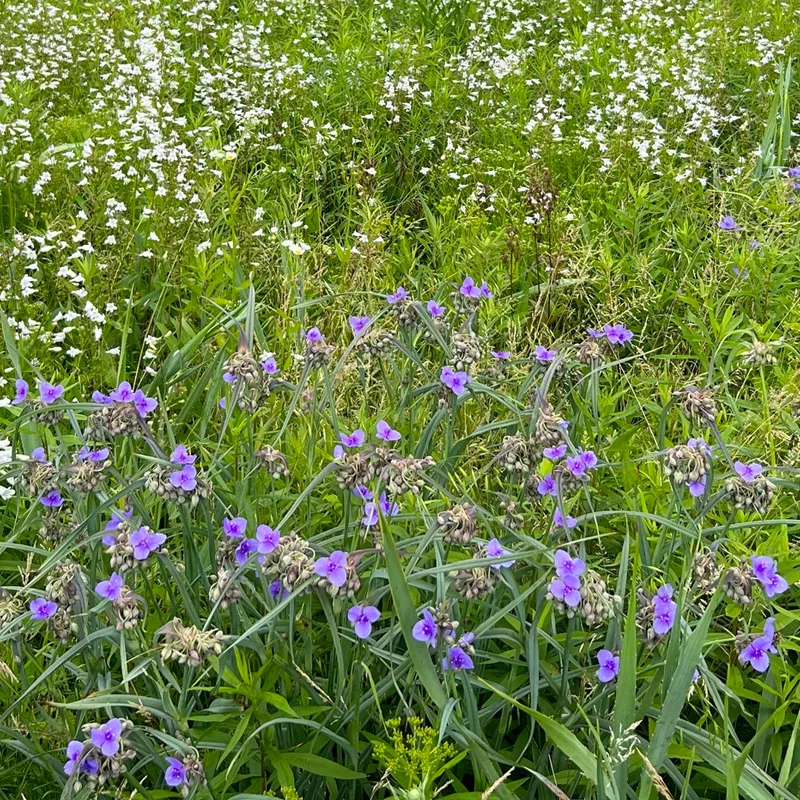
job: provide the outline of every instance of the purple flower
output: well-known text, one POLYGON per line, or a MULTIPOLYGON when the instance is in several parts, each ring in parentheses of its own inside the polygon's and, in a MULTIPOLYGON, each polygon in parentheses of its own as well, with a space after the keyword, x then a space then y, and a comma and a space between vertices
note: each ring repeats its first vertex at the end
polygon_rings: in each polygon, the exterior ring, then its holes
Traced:
POLYGON ((233 383, 236 381, 236 377, 233 373, 225 372, 222 377, 223 377, 223 382, 228 383, 233 383))
POLYGON ((307 342, 323 342, 325 341, 324 337, 320 331, 318 327, 313 327, 305 333, 305 338, 307 342))
MULTIPOLYGON (((505 550, 500 543, 497 538, 493 538, 487 543, 486 550, 487 555, 491 558, 500 557, 510 555, 509 551, 505 550)), ((493 569, 508 568, 512 567, 515 563, 515 559, 509 559, 509 560, 497 563, 491 565, 493 569)))
POLYGON ((58 604, 53 601, 49 601, 44 598, 39 597, 31 601, 29 608, 33 619, 41 621, 52 617, 58 609, 58 604))
POLYGON ((764 588, 767 597, 772 597, 785 592, 788 588, 788 581, 778 574, 776 562, 771 557, 751 555, 751 558, 754 575, 764 588))
POLYGON ((451 367, 447 366, 442 368, 440 378, 441 382, 457 396, 462 396, 466 391, 466 386, 472 379, 466 372, 462 371, 454 372, 451 367))
POLYGON ((166 757, 168 766, 165 772, 165 781, 168 786, 173 787, 177 787, 187 783, 187 775, 186 770, 183 764, 179 759, 172 757, 166 757))
POLYGON ((195 489, 197 485, 196 477, 197 471, 195 467, 190 463, 186 463, 181 469, 170 473, 169 478, 171 485, 184 491, 191 491, 195 489))
POLYGON ((218 403, 218 407, 223 410, 226 408, 227 402, 227 400, 224 396, 219 399, 218 403))
POLYGON ((333 450, 333 457, 337 459, 345 457, 345 449, 340 445, 336 445, 333 450))
POLYGON ((469 670, 474 668, 474 664, 472 659, 460 646, 454 646, 449 649, 447 654, 442 661, 442 670, 469 670))
POLYGON ((480 294, 483 299, 491 299, 495 296, 490 290, 486 281, 482 281, 480 288, 480 294))
POLYGON ((755 482, 756 478, 763 472, 763 466, 756 462, 746 464, 740 461, 736 461, 734 464, 735 471, 744 482, 749 484, 755 482))
POLYGON ((47 463, 45 451, 43 447, 36 447, 31 453, 30 458, 41 463, 47 463))
POLYGON ((116 718, 112 718, 103 725, 92 729, 90 733, 91 743, 100 750, 102 754, 108 757, 115 755, 120 750, 120 744, 119 739, 122 732, 122 724, 120 720, 116 718))
POLYGON ((91 400, 96 403, 104 405, 108 405, 113 402, 110 396, 103 393, 98 390, 94 390, 91 395, 91 400))
POLYGON ((19 405, 27 399, 29 391, 29 384, 24 380, 20 378, 15 381, 15 387, 16 393, 11 402, 12 405, 19 405))
POLYGON ((398 503, 394 502, 388 498, 385 491, 381 493, 379 500, 379 507, 381 512, 384 516, 391 517, 397 516, 400 510, 400 507, 398 503))
POLYGON ((604 338, 606 334, 604 331, 595 329, 590 327, 591 328, 587 328, 587 334, 592 338, 599 339, 604 338))
POLYGON ((558 507, 554 510, 553 519, 554 526, 565 527, 568 529, 572 529, 576 527, 579 521, 574 517, 570 515, 564 516, 560 508, 558 507))
POLYGON ((565 550, 558 550, 554 555, 554 561, 556 572, 559 578, 574 577, 578 577, 585 571, 586 567, 585 562, 579 558, 571 558, 565 550))
POLYGON ((350 434, 341 433, 339 438, 342 445, 348 448, 356 448, 362 446, 366 440, 366 433, 361 429, 356 429, 350 434))
POLYGON ((373 499, 374 495, 372 491, 367 487, 363 485, 357 485, 352 491, 354 496, 363 501, 369 501, 373 499))
MULTIPOLYGON (((63 771, 68 776, 72 774, 79 760, 85 744, 77 740, 73 740, 68 743, 66 750, 67 761, 63 767, 63 771)), ((90 774, 96 774, 99 769, 99 765, 95 759, 85 758, 80 762, 80 771, 90 774)))
POLYGON ((791 167, 787 169, 788 176, 795 179, 800 179, 800 167, 791 167))
POLYGON ((427 304, 427 308, 432 317, 436 318, 440 317, 444 315, 446 311, 445 307, 440 305, 434 300, 430 300, 427 304))
POLYGON ((147 414, 155 410, 158 405, 158 401, 154 398, 150 398, 145 396, 144 392, 140 389, 135 392, 133 398, 133 402, 141 418, 145 418, 147 414))
POLYGON ((109 396, 113 402, 128 403, 133 402, 134 398, 134 392, 131 385, 128 381, 122 381, 116 389, 110 392, 109 396))
POLYGON ((736 223, 732 215, 726 215, 718 222, 718 226, 720 230, 727 231, 735 231, 740 230, 740 226, 736 224, 736 223))
POLYGON ((366 527, 371 527, 377 525, 379 520, 379 514, 377 505, 373 502, 365 502, 363 509, 362 525, 366 527))
POLYGON ((476 285, 474 280, 471 276, 467 276, 463 281, 459 291, 462 296, 474 299, 479 299, 481 296, 481 288, 477 285, 476 285))
POLYGON ((557 491, 556 482, 551 472, 549 473, 539 481, 537 485, 537 491, 540 495, 544 496, 548 495, 553 496, 557 496, 557 491))
POLYGON ((197 456, 190 454, 185 445, 182 444, 178 444, 173 451, 170 457, 170 461, 173 463, 183 465, 190 465, 195 463, 197 456))
POLYGON ((371 321, 369 316, 351 316, 347 319, 355 337, 362 335, 364 331, 371 321))
POLYGON ((268 590, 270 594, 274 599, 279 600, 284 598, 288 596, 289 592, 283 589, 282 585, 280 580, 275 580, 268 586, 268 590))
POLYGON ((279 374, 280 370, 274 357, 275 356, 269 356, 261 362, 261 366, 264 372, 268 375, 275 375, 279 374))
POLYGON ((633 339, 633 333, 621 324, 618 323, 613 325, 605 325, 603 329, 607 340, 610 344, 617 345, 622 345, 633 339))
POLYGON ((677 604, 672 600, 673 592, 673 587, 669 584, 665 584, 658 589, 652 600, 653 608, 653 630, 657 635, 662 636, 669 632, 673 626, 675 621, 677 609, 677 604))
POLYGON ((40 399, 43 405, 49 405, 61 398, 64 392, 64 388, 61 384, 53 385, 46 381, 40 381, 39 383, 40 399))
POLYGON ((599 664, 599 668, 597 674, 599 682, 607 683, 615 679, 619 672, 620 662, 620 658, 607 649, 601 649, 597 655, 597 660, 599 664))
POLYGON ((426 643, 433 648, 436 644, 438 633, 438 626, 430 610, 425 608, 422 613, 423 618, 416 623, 412 629, 412 635, 415 640, 426 643))
POLYGON ((549 588, 549 592, 557 599, 572 608, 576 607, 580 604, 581 600, 580 588, 581 584, 579 576, 568 575, 564 578, 558 578, 551 581, 549 588))
POLYGON ((227 518, 223 519, 223 531, 228 537, 235 538, 239 538, 243 536, 247 527, 247 520, 243 516, 230 519, 227 518))
POLYGON ((322 557, 315 562, 315 570, 316 574, 326 579, 334 586, 338 588, 344 585, 347 579, 346 565, 347 561, 347 554, 342 551, 338 550, 331 553, 329 557, 322 557))
POLYGON ((98 450, 91 450, 85 446, 81 448, 77 458, 82 461, 87 460, 91 462, 98 463, 105 461, 109 455, 109 448, 102 448, 98 450))
POLYGON ((39 501, 42 505, 48 508, 56 508, 61 506, 64 502, 59 490, 52 490, 45 494, 39 501))
POLYGON ((758 637, 744 648, 739 655, 740 662, 744 665, 749 663, 757 672, 765 672, 769 667, 769 653, 778 653, 773 643, 774 637, 774 618, 771 617, 766 620, 762 636, 758 637))
MULTIPOLYGON (((133 513, 133 509, 129 508, 120 512, 113 512, 110 520, 106 523, 105 530, 110 531, 118 530, 123 523, 130 519, 133 513)), ((104 545, 109 546, 113 545, 116 541, 116 535, 112 534, 108 534, 102 537, 102 541, 104 545)))
POLYGON ((259 547, 258 541, 254 539, 243 538, 235 550, 234 555, 236 562, 241 566, 246 562, 250 554, 257 551, 259 547))
POLYGON ((381 616, 380 612, 376 607, 372 606, 355 605, 348 610, 348 619, 353 626, 356 636, 361 639, 365 639, 370 636, 372 629, 372 624, 376 622, 381 616))
POLYGON ((141 561, 146 560, 150 554, 158 549, 166 540, 165 534, 150 531, 147 527, 143 526, 130 534, 129 542, 134 548, 133 555, 136 560, 141 561))
POLYGON ((96 594, 103 598, 107 599, 111 601, 116 601, 120 596, 122 588, 124 584, 124 579, 114 571, 110 576, 108 580, 99 582, 95 588, 96 594))
POLYGON ((379 420, 377 424, 377 429, 376 436, 383 441, 397 441, 401 439, 401 434, 397 431, 392 429, 385 420, 379 420))
POLYGON ((264 556, 272 552, 278 547, 281 534, 279 529, 274 529, 267 525, 262 524, 257 527, 256 532, 256 539, 258 543, 258 552, 264 556))
POLYGON ((685 483, 693 497, 700 497, 704 494, 707 480, 707 476, 705 474, 700 476, 699 480, 685 483))
POLYGON ((547 348, 541 345, 537 345, 534 351, 535 358, 541 363, 547 363, 553 360, 556 355, 556 351, 547 349, 547 348))
POLYGON ((594 468, 597 463, 597 458, 593 451, 586 451, 580 452, 575 456, 568 456, 566 460, 568 469, 572 475, 578 478, 585 478, 587 470, 594 468))
POLYGON ((386 296, 386 299, 388 303, 393 305, 409 297, 409 293, 401 286, 399 286, 394 293, 386 296))
POLYGON ((560 460, 566 454, 567 446, 565 443, 557 446, 544 448, 543 453, 544 457, 553 462, 560 460))
POLYGON ((491 351, 491 356, 497 360, 504 361, 510 360, 511 355, 511 351, 501 351, 491 351))

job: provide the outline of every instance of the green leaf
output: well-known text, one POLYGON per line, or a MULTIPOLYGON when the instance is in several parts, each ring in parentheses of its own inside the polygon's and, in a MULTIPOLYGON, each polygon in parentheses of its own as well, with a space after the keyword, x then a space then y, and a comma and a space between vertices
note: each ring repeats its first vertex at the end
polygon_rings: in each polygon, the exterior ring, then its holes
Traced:
POLYGON ((365 777, 364 773, 357 772, 324 757, 308 753, 284 753, 280 757, 289 765, 314 774, 335 779, 348 780, 360 779, 365 777))

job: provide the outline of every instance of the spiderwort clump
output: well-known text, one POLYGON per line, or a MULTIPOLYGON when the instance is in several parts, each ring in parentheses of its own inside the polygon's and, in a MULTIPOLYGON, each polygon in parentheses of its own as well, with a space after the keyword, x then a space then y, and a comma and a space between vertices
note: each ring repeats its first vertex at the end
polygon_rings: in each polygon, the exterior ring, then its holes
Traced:
POLYGON ((598 680, 603 683, 607 683, 615 679, 619 673, 620 665, 620 657, 615 655, 610 651, 606 649, 601 649, 597 655, 597 659, 599 666, 597 673, 598 680))
POLYGON ((764 629, 762 635, 755 638, 740 651, 739 660, 742 665, 749 665, 759 672, 766 672, 769 667, 769 653, 777 653, 777 649, 774 645, 775 632, 774 629, 774 618, 770 617, 765 622, 764 629))
POLYGON ((350 608, 348 612, 348 619, 353 626, 356 636, 361 639, 367 639, 371 634, 372 630, 372 626, 381 616, 380 612, 375 606, 358 604, 350 608))

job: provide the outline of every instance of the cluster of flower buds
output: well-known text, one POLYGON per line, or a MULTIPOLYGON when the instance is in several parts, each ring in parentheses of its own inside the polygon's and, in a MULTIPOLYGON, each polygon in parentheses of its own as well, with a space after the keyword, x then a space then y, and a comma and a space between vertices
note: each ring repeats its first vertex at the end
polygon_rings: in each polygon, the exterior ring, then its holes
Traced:
POLYGON ((396 318, 399 327, 410 332, 416 330, 419 324, 419 319, 416 308, 416 303, 411 297, 408 291, 400 285, 393 293, 386 296, 387 303, 389 304, 391 314, 396 318))
POLYGON ((317 576, 313 585, 324 590, 333 597, 353 597, 361 586, 361 582, 356 569, 358 558, 354 553, 350 555, 337 549, 328 556, 317 559, 314 565, 314 571, 317 576))
POLYGON ((526 473, 530 471, 533 461, 531 444, 525 438, 518 434, 504 436, 497 458, 500 467, 509 473, 526 473))
POLYGON ((247 413, 251 414, 261 407, 271 393, 272 383, 272 376, 278 371, 273 359, 267 359, 260 361, 253 355, 244 336, 241 336, 238 350, 226 360, 224 367, 223 380, 233 386, 233 397, 237 406, 247 413))
POLYGON ((707 472, 710 468, 711 450, 703 439, 692 438, 684 445, 677 445, 667 450, 664 456, 663 468, 666 476, 670 478, 677 484, 686 484, 693 496, 701 496, 705 490, 707 472))
POLYGON ((532 446, 540 449, 558 446, 564 441, 564 436, 568 425, 567 421, 554 412, 546 402, 542 402, 531 439, 532 446))
POLYGON ((701 550, 696 553, 693 560, 692 581, 692 588, 696 597, 701 597, 712 593, 716 587, 719 581, 721 571, 714 554, 707 550, 701 550))
POLYGON ((70 489, 81 494, 87 494, 96 490, 104 477, 104 473, 111 464, 108 447, 95 450, 91 450, 87 447, 82 447, 75 462, 67 468, 68 476, 67 483, 70 489))
POLYGON ((673 392, 673 397, 677 399, 684 415, 691 423, 701 426, 709 426, 716 421, 717 409, 710 389, 700 389, 692 384, 683 389, 673 392))
POLYGON ((94 722, 82 726, 82 732, 89 737, 84 743, 74 739, 67 747, 67 762, 64 767, 64 772, 70 776, 73 790, 77 792, 86 787, 94 794, 99 794, 106 789, 108 784, 117 781, 127 770, 127 763, 137 755, 128 738, 134 727, 130 720, 113 718, 102 724, 94 722))
POLYGON ((213 606, 219 603, 220 607, 225 610, 237 604, 241 598, 241 593, 236 576, 235 570, 228 566, 220 566, 215 574, 210 577, 209 599, 213 606))
POLYGON ((747 560, 743 558, 739 566, 729 568, 723 580, 723 589, 726 596, 734 602, 740 605, 752 605, 753 601, 752 595, 753 585, 753 573, 747 560))
POLYGON ((458 504, 452 508, 441 512, 437 516, 438 529, 443 535, 443 540, 449 544, 468 544, 475 536, 477 528, 474 507, 458 504))
POLYGON ((306 540, 293 533, 280 537, 278 546, 265 556, 262 562, 262 569, 267 576, 280 582, 280 586, 288 592, 292 592, 296 586, 302 585, 311 580, 315 574, 314 552, 306 540))
POLYGON ((452 364, 455 370, 469 372, 475 364, 481 360, 482 354, 480 339, 473 331, 455 332, 452 337, 451 345, 452 351, 452 364))
POLYGON ((381 357, 387 355, 394 345, 395 338, 393 332, 380 328, 372 327, 361 335, 357 336, 354 347, 356 353, 370 356, 381 357))
POLYGON ((453 303, 456 313, 467 316, 475 312, 483 300, 490 299, 494 296, 485 281, 481 284, 477 285, 471 276, 467 276, 463 281, 461 285, 452 295, 453 303))
MULTIPOLYGON (((456 593, 468 600, 476 599, 488 594, 494 590, 499 582, 499 572, 489 566, 474 566, 469 568, 461 569, 451 574, 453 588, 456 593)), ((484 547, 474 554, 476 559, 486 557, 484 547)))
POLYGON ((201 631, 195 626, 185 626, 179 618, 175 617, 156 632, 156 636, 162 636, 163 640, 161 652, 161 658, 163 663, 174 660, 191 667, 198 667, 211 655, 221 655, 223 647, 223 636, 221 631, 214 629, 206 631, 201 631))
POLYGON ((373 456, 370 460, 368 478, 372 479, 376 478, 384 484, 388 495, 396 497, 407 492, 418 494, 425 484, 424 475, 425 470, 435 466, 435 460, 429 456, 418 458, 410 456, 403 456, 395 450, 378 447, 373 452, 373 456))
POLYGON ((90 414, 87 420, 84 434, 87 440, 100 441, 119 436, 126 436, 136 438, 141 437, 143 430, 142 420, 135 407, 127 403, 113 402, 90 414))
POLYGON ((754 339, 749 347, 744 352, 741 358, 743 364, 750 367, 771 366, 777 364, 777 358, 775 354, 776 347, 780 346, 781 342, 762 342, 754 339))
POLYGON ((762 474, 762 467, 756 463, 746 464, 737 461, 734 466, 737 474, 726 481, 726 491, 730 496, 735 508, 747 511, 751 510, 762 515, 766 514, 775 497, 776 487, 762 474))
POLYGON ((274 478, 288 478, 290 473, 286 456, 278 450, 270 446, 266 446, 256 451, 254 455, 260 466, 269 475, 274 478))

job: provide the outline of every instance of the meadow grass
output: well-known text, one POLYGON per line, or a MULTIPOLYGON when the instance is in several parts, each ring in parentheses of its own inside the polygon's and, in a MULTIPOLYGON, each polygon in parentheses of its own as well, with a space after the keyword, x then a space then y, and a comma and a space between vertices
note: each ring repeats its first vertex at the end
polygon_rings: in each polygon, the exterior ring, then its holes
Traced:
POLYGON ((0 319, 3 335, 0 419, 0 798, 396 798, 787 799, 800 797, 797 709, 797 555, 800 386, 797 358, 800 235, 796 58, 799 9, 791 2, 428 0, 126 0, 5 0, 0 28, 0 319))

